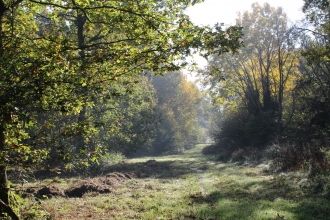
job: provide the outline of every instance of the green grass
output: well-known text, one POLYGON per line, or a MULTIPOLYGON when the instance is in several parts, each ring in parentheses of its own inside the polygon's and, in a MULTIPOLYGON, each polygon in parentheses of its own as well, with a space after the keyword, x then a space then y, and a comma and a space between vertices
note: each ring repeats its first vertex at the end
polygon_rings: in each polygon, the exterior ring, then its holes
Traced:
MULTIPOLYGON (((155 159, 160 165, 158 169, 150 170, 151 175, 147 177, 128 180, 109 194, 98 195, 91 193, 85 195, 81 198, 52 198, 41 201, 37 210, 47 211, 52 219, 190 219, 299 219, 330 219, 330 201, 315 195, 311 195, 304 191, 296 184, 298 180, 292 180, 284 177, 264 174, 260 168, 221 163, 215 162, 215 157, 202 155, 201 150, 206 145, 198 145, 194 148, 187 151, 182 155, 155 157, 149 157, 125 160, 125 163, 103 167, 99 172, 104 174, 115 171, 126 172, 136 172, 142 169, 146 161, 155 159)), ((80 180, 74 179, 68 179, 53 183, 65 188, 80 180)))

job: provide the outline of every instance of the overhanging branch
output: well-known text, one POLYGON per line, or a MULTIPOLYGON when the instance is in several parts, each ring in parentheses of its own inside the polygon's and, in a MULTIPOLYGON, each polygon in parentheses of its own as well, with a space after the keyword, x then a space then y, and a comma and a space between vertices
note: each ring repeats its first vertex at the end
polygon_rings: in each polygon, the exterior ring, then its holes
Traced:
POLYGON ((11 207, 6 204, 0 199, 0 207, 2 207, 5 212, 13 219, 11 220, 19 220, 19 218, 18 217, 12 209, 11 207))

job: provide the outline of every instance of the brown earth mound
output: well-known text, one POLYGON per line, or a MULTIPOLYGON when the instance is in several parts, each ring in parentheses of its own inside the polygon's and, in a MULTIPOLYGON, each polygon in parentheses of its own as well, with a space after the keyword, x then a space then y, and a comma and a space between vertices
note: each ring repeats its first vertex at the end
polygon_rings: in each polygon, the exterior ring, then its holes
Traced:
POLYGON ((110 173, 105 176, 106 177, 101 177, 96 179, 88 180, 86 180, 76 185, 65 191, 65 194, 69 197, 81 197, 85 194, 91 192, 95 192, 101 194, 110 193, 112 190, 112 188, 119 187, 122 183, 128 179, 132 179, 136 176, 133 174, 127 174, 115 172, 114 173, 110 173))
POLYGON ((154 176, 152 175, 157 175, 159 176, 162 172, 166 172, 169 168, 170 170, 170 165, 167 163, 162 163, 158 162, 155 160, 149 160, 145 162, 140 170, 136 172, 136 176, 140 178, 144 178, 154 176))
POLYGON ((31 197, 31 196, 33 197, 38 194, 37 193, 38 190, 34 188, 27 188, 22 194, 22 198, 31 197))
POLYGON ((44 198, 56 196, 61 197, 65 196, 70 197, 82 197, 85 193, 99 194, 103 194, 112 192, 114 188, 116 188, 123 184, 126 180, 136 178, 144 178, 154 176, 163 176, 169 173, 170 163, 160 162, 155 161, 157 160, 149 160, 140 165, 138 169, 133 173, 127 173, 111 172, 104 176, 97 178, 92 179, 84 180, 80 182, 66 190, 64 190, 55 186, 46 186, 38 190, 27 189, 25 193, 28 195, 33 195, 40 198, 44 198))
POLYGON ((65 196, 65 194, 63 190, 58 187, 54 186, 46 186, 42 188, 37 191, 35 196, 39 198, 47 197, 49 198, 54 196, 56 197, 60 197, 65 196))
POLYGON ((103 177, 93 179, 85 180, 75 185, 64 191, 58 187, 54 186, 46 186, 38 190, 34 190, 28 189, 26 190, 26 194, 32 194, 39 198, 53 197, 54 196, 62 197, 66 196, 71 197, 81 197, 85 194, 95 192, 93 193, 101 194, 110 193, 114 187, 118 187, 125 181, 136 177, 135 174, 123 173, 113 172, 115 173, 110 173, 103 177))
POLYGON ((145 162, 145 166, 149 166, 156 165, 159 163, 155 160, 149 160, 145 162))
POLYGON ((123 173, 113 172, 106 175, 107 178, 113 177, 112 178, 120 179, 124 180, 125 179, 131 179, 136 178, 136 175, 133 173, 123 173))
POLYGON ((100 184, 98 181, 88 180, 86 181, 84 181, 75 186, 74 186, 67 190, 65 190, 65 194, 69 197, 81 197, 85 194, 89 192, 97 192, 101 194, 108 193, 112 192, 111 191, 111 187, 108 187, 110 186, 104 184, 100 184))

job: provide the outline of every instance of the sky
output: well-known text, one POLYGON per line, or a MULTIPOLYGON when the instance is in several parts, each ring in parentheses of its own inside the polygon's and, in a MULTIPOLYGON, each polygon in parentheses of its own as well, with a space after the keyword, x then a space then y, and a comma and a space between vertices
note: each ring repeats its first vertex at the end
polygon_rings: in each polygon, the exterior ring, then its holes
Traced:
MULTIPOLYGON (((303 18, 302 7, 305 1, 301 0, 204 0, 204 2, 193 6, 187 9, 186 13, 190 18, 194 24, 201 25, 210 25, 212 26, 218 22, 227 25, 234 25, 237 17, 237 12, 251 11, 251 7, 252 3, 257 2, 263 5, 266 1, 273 7, 282 7, 287 14, 289 23, 303 18)), ((200 68, 203 68, 207 62, 202 58, 196 56, 192 59, 198 63, 200 68)))
POLYGON ((238 11, 243 12, 251 9, 252 3, 257 2, 261 4, 268 2, 271 6, 276 7, 282 7, 287 14, 289 20, 294 21, 304 17, 301 9, 303 5, 304 1, 302 0, 240 0, 205 0, 203 3, 197 4, 187 9, 187 14, 195 24, 204 25, 212 25, 218 22, 223 23, 234 26, 238 11))

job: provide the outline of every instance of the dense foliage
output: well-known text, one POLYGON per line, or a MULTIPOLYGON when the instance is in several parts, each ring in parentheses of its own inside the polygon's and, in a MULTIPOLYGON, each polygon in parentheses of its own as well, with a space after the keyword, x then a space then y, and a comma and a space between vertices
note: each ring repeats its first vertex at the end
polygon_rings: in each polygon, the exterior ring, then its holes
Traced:
POLYGON ((197 120, 196 111, 200 98, 200 93, 197 87, 194 83, 187 81, 186 77, 183 73, 173 72, 163 77, 160 76, 152 78, 152 83, 156 91, 156 95, 158 100, 156 111, 160 116, 160 123, 157 127, 155 140, 151 141, 149 149, 152 154, 160 154, 166 152, 178 153, 190 148, 199 141, 199 131, 200 127, 197 120))

